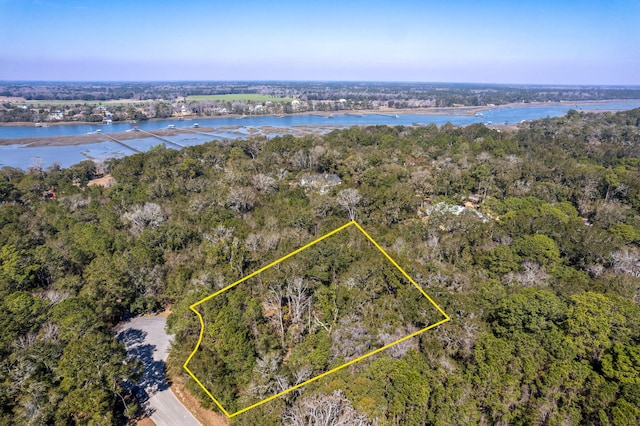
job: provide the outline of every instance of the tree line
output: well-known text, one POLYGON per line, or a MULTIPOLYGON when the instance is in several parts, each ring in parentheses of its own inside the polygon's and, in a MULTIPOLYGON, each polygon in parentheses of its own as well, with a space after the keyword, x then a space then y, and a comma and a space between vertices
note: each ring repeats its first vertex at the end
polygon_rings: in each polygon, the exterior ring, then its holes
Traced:
MULTIPOLYGON (((195 95, 248 94, 257 93, 279 97, 293 97, 305 100, 338 100, 342 98, 358 101, 419 100, 431 99, 439 101, 469 105, 492 103, 496 105, 515 102, 578 101, 612 99, 640 99, 640 90, 632 86, 572 86, 442 83, 415 82, 407 83, 373 82, 272 82, 248 81, 226 82, 31 82, 0 82, 0 96, 21 97, 30 100, 60 100, 101 101, 123 99, 148 100, 174 100, 178 97, 195 95)), ((451 106, 440 103, 436 106, 451 106)))

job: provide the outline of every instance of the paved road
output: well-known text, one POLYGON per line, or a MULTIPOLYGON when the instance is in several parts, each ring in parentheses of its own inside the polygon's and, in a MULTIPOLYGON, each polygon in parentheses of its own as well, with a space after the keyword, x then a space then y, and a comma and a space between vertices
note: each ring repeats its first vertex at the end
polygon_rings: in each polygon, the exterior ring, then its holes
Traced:
POLYGON ((152 421, 158 426, 200 426, 200 424, 193 416, 178 400, 168 386, 165 376, 166 366, 165 362, 167 358, 172 337, 165 332, 166 318, 158 316, 152 317, 136 317, 118 326, 118 339, 124 342, 128 353, 140 359, 144 365, 144 372, 138 384, 138 398, 152 421))

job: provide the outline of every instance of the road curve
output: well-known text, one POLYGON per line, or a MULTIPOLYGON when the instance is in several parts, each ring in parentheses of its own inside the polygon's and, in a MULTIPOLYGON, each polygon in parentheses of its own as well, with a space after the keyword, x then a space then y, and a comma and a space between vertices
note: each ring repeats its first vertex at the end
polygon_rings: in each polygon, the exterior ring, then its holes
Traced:
POLYGON ((139 359, 144 364, 144 372, 137 385, 137 395, 145 411, 157 426, 200 426, 200 424, 176 397, 170 389, 166 380, 166 362, 172 337, 165 332, 166 318, 159 316, 151 317, 135 317, 117 326, 117 338, 124 343, 129 354, 139 359))

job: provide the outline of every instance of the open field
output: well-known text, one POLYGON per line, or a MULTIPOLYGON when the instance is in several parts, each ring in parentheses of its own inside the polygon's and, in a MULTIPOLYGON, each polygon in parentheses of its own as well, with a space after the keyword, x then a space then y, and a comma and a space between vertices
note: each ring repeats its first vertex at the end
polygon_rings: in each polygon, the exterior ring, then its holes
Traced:
POLYGON ((275 102, 289 102, 293 100, 293 98, 281 98, 269 95, 253 94, 226 94, 222 95, 209 95, 187 96, 187 102, 217 101, 242 102, 264 102, 268 101, 275 102))

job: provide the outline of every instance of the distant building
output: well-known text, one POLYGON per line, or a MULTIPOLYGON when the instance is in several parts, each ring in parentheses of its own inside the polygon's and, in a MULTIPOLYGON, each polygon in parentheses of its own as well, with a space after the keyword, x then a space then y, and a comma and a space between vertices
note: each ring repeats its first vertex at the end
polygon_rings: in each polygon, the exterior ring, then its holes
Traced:
POLYGON ((471 214, 476 216, 482 220, 482 222, 488 222, 489 217, 480 212, 474 208, 470 208, 468 207, 451 204, 444 202, 439 202, 429 206, 424 209, 424 216, 430 216, 434 214, 448 214, 458 216, 464 213, 471 214))
POLYGON ((316 190, 322 194, 326 193, 333 187, 341 184, 342 182, 341 178, 338 175, 325 173, 326 174, 313 173, 309 173, 303 175, 300 180, 299 185, 309 189, 316 190))
POLYGON ((64 114, 62 111, 58 110, 52 112, 50 112, 47 119, 50 121, 56 121, 63 120, 64 118, 64 114))

